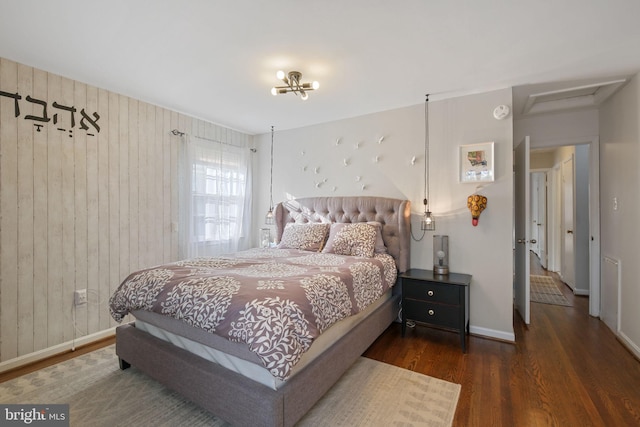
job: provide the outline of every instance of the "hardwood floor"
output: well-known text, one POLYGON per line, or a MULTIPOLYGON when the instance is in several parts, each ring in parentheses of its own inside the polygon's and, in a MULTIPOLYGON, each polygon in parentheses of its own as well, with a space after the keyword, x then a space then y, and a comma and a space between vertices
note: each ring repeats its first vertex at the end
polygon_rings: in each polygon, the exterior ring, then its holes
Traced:
POLYGON ((428 375, 461 384, 462 388, 453 426, 640 426, 640 363, 616 338, 604 323, 588 315, 588 297, 574 296, 570 289, 560 281, 557 275, 543 270, 534 254, 532 261, 531 274, 552 276, 573 306, 567 307, 537 303, 531 303, 531 324, 526 326, 517 313, 513 314, 516 344, 469 336, 468 354, 461 354, 458 334, 420 326, 408 330, 405 338, 401 338, 401 326, 394 323, 366 352, 364 356, 428 375))
POLYGON ((15 369, 0 373, 0 383, 7 381, 38 370, 73 358, 101 348, 115 343, 115 335, 114 335, 77 348, 73 351, 67 351, 40 361, 25 365, 15 369))
MULTIPOLYGON (((516 312, 514 318, 515 344, 470 336, 468 342, 468 352, 462 355, 458 334, 420 326, 408 330, 405 338, 401 337, 400 324, 392 324, 365 353, 366 357, 460 384, 462 388, 453 426, 640 426, 640 362, 624 347, 601 321, 588 315, 588 297, 575 297, 564 283, 560 288, 573 305, 569 307, 531 303, 531 325, 525 325, 516 312)), ((0 374, 1 382, 112 343, 114 339, 108 339, 94 345, 12 372, 0 374)), ((548 275, 561 284, 557 275, 543 270, 534 255, 530 274, 548 275)))

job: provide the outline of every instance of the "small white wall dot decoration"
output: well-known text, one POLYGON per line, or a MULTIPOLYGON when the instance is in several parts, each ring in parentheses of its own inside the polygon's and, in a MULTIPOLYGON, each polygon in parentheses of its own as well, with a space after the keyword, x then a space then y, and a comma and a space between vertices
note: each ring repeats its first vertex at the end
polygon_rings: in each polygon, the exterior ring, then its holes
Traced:
POLYGON ((335 187, 334 185, 332 188, 332 192, 333 190, 335 192, 337 189, 336 185, 335 187))
POLYGON ((314 173, 317 174, 319 173, 319 167, 315 167, 314 169, 314 173))
POLYGON ((307 170, 307 166, 306 165, 302 167, 302 171, 305 172, 307 170))
POLYGON ((493 114, 494 118, 498 120, 502 120, 506 118, 509 115, 510 111, 510 107, 506 105, 499 105, 494 109, 493 114))
POLYGON ((327 178, 324 178, 322 182, 322 183, 326 183, 327 182, 327 178))
POLYGON ((349 159, 345 158, 343 159, 343 163, 345 167, 349 165, 349 159))
POLYGON ((337 138, 335 143, 336 147, 338 144, 339 146, 341 142, 341 138, 337 138))
POLYGON ((364 191, 365 191, 367 187, 364 183, 361 187, 361 190, 364 191))
POLYGON ((321 182, 316 182, 315 185, 316 188, 320 188, 321 184, 323 183, 321 182))
POLYGON ((376 155, 373 160, 375 162, 373 163, 378 163, 380 160, 380 156, 378 155, 376 155))
POLYGON ((361 142, 357 142, 354 146, 354 149, 359 149, 361 144, 359 143, 361 142))
POLYGON ((361 176, 356 176, 355 179, 356 182, 359 182, 361 180, 361 176))
POLYGON ((411 165, 415 165, 417 158, 416 160, 416 156, 413 156, 410 161, 411 165))
POLYGON ((305 151, 303 149, 301 152, 301 156, 304 156, 305 155, 305 151))
POLYGON ((385 137, 383 136, 379 138, 378 143, 379 144, 381 144, 384 140, 385 137))

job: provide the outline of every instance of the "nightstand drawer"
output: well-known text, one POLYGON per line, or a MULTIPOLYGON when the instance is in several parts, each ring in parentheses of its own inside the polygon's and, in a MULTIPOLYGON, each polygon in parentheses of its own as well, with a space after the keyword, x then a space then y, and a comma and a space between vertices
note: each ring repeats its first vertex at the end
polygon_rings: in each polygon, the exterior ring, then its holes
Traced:
POLYGON ((404 316, 408 319, 440 326, 460 329, 460 307, 438 304, 431 304, 420 301, 409 299, 405 299, 403 303, 404 316))
POLYGON ((442 284, 417 280, 407 279, 403 279, 403 285, 402 289, 404 298, 410 298, 425 301, 429 301, 447 304, 458 305, 461 303, 460 298, 461 293, 459 287, 454 285, 442 284))

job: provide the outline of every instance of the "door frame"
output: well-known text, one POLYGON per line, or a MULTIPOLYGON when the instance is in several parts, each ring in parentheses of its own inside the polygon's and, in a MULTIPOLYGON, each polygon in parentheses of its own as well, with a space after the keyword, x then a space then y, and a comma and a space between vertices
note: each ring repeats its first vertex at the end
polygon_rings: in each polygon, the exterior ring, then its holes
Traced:
POLYGON ((589 145, 589 229, 590 233, 589 248, 589 260, 590 264, 589 283, 589 314, 594 317, 599 317, 600 313, 601 289, 601 261, 600 257, 601 251, 600 225, 600 146, 599 136, 589 136, 560 140, 538 141, 531 145, 529 149, 550 148, 564 146, 589 145))

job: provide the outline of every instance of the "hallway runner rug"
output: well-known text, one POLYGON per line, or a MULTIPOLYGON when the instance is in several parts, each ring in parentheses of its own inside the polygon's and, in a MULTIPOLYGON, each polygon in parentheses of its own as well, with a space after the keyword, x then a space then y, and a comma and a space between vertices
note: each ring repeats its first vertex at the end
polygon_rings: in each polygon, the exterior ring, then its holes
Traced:
MULTIPOLYGON (((119 370, 115 347, 112 345, 0 384, 0 402, 4 404, 69 404, 70 426, 125 426, 129 427, 148 426, 206 426, 225 427, 229 425, 132 367, 124 371, 119 370)), ((342 377, 296 426, 451 426, 461 389, 460 385, 424 375, 367 358, 360 357, 342 377)))
POLYGON ((547 276, 531 275, 530 278, 530 298, 531 302, 535 302, 549 304, 567 306, 573 306, 566 298, 558 288, 552 278, 547 276))

